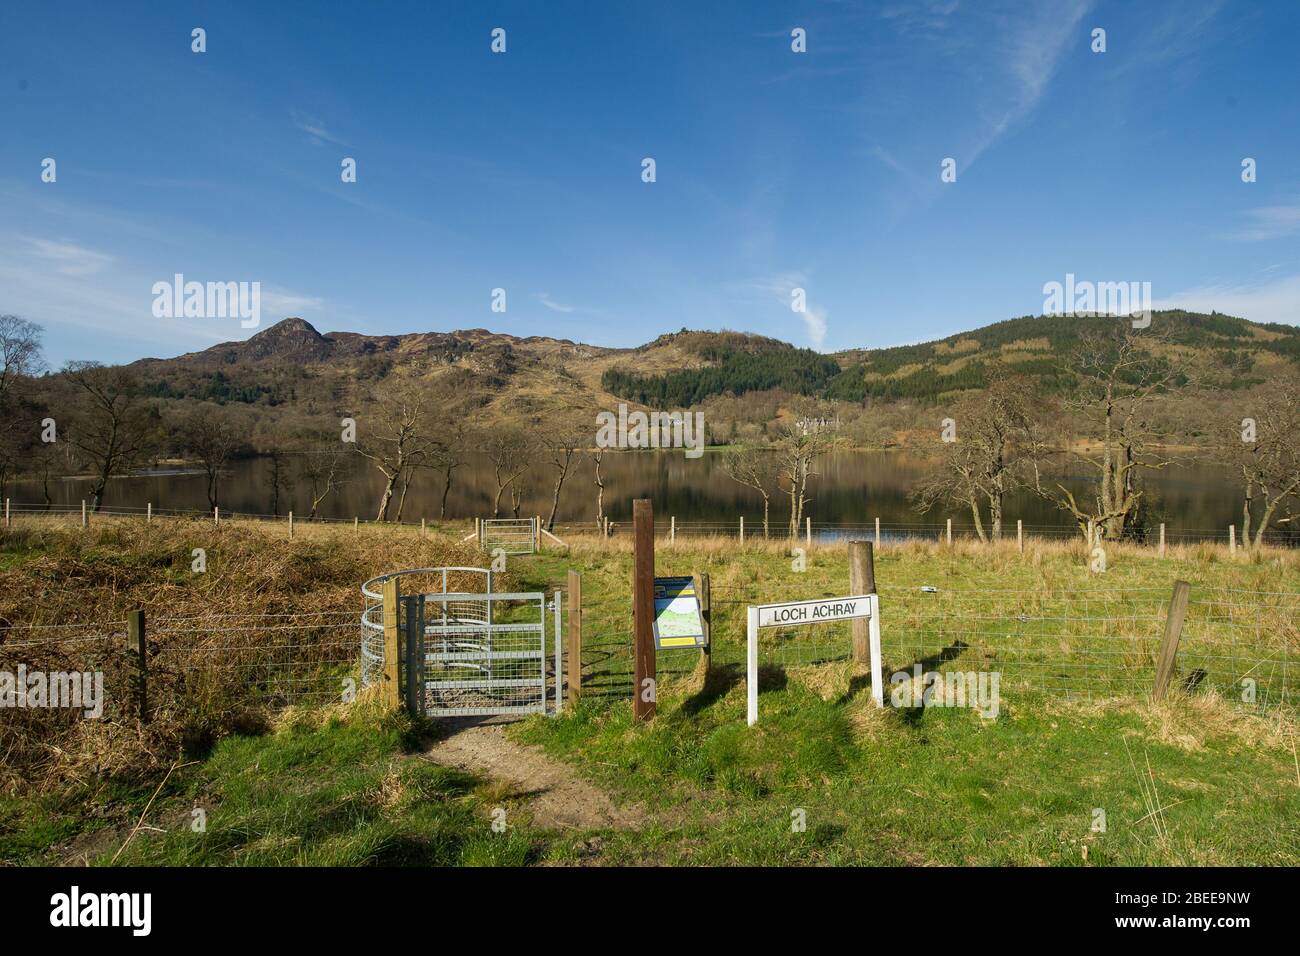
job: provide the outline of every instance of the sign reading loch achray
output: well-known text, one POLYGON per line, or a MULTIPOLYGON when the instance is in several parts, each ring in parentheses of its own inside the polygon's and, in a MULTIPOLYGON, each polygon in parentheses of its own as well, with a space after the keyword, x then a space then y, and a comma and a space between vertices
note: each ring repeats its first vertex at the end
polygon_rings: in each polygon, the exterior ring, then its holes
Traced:
POLYGON ((871 617, 871 603, 867 595, 758 606, 758 625, 762 627, 807 624, 849 619, 871 617))

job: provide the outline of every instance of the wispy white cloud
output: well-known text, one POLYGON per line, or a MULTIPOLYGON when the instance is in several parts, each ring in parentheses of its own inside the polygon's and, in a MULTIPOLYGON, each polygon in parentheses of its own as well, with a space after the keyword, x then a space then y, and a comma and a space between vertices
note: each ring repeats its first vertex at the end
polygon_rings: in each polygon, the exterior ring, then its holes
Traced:
POLYGON ((805 294, 804 312, 795 313, 802 321, 813 348, 822 350, 828 330, 828 313, 826 309, 812 304, 808 292, 808 273, 803 270, 792 270, 754 279, 731 286, 731 292, 745 299, 778 302, 785 309, 791 309, 794 301, 794 289, 803 289, 805 294))
POLYGON ((1041 7, 1017 6, 1015 13, 999 20, 992 35, 997 39, 991 44, 989 65, 995 68, 1000 65, 1011 81, 1001 101, 988 112, 988 119, 972 144, 967 146, 960 161, 966 170, 1004 134, 1013 129, 1032 114, 1042 99, 1070 46, 1084 42, 1080 25, 1091 6, 1091 0, 1061 0, 1041 7))
POLYGON ((55 271, 63 275, 77 277, 89 275, 99 272, 112 262, 112 257, 104 253, 89 249, 71 242, 37 238, 28 238, 29 254, 46 263, 55 271))
POLYGON ((827 311, 821 308, 808 305, 801 316, 804 322, 810 340, 815 350, 822 351, 827 332, 827 311))
POLYGON ((309 136, 313 145, 320 146, 327 142, 337 145, 348 146, 349 144, 331 132, 323 120, 293 110, 291 114, 295 127, 309 136))
POLYGON ((915 200, 934 202, 944 191, 938 175, 941 158, 955 158, 959 176, 967 173, 994 144, 1030 121, 1048 95, 1052 83, 1071 52, 1083 48, 1090 38, 1085 20, 1093 0, 1049 0, 1034 4, 988 0, 965 6, 955 0, 934 0, 927 2, 890 5, 878 14, 899 37, 897 45, 920 75, 951 75, 948 107, 959 105, 943 121, 944 138, 941 146, 928 146, 923 153, 907 148, 906 130, 932 92, 928 89, 910 91, 905 114, 885 110, 886 123, 874 116, 865 151, 904 179, 908 189, 902 198, 891 193, 890 204, 896 214, 907 211, 915 200), (883 131, 893 128, 897 139, 883 144, 878 137, 883 131))
POLYGON ((1292 202, 1254 208, 1246 211, 1245 216, 1247 221, 1242 227, 1225 235, 1224 238, 1236 241, 1264 241, 1285 237, 1300 231, 1300 197, 1292 202))
POLYGON ((1300 274, 1275 278, 1263 278, 1254 281, 1210 283, 1180 292, 1155 302, 1155 309, 1178 308, 1201 312, 1218 311, 1253 321, 1300 325, 1300 274))
POLYGON ((572 313, 576 311, 576 307, 560 303, 553 300, 547 292, 539 292, 534 294, 537 299, 548 309, 553 312, 562 313, 572 313))
POLYGON ((296 315, 301 312, 319 310, 323 305, 323 300, 318 297, 308 296, 281 289, 271 289, 263 288, 261 295, 262 307, 273 314, 296 315))

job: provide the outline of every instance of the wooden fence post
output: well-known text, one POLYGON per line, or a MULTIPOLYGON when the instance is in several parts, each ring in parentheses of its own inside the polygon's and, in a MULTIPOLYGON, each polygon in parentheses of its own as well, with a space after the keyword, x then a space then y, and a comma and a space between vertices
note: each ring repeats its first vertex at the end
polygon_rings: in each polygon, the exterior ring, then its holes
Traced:
POLYGON ((146 523, 150 523, 152 519, 152 502, 147 502, 146 523))
POLYGON ((10 498, 5 498, 5 526, 7 529, 10 525, 10 498))
POLYGON ((946 543, 950 548, 952 544, 952 519, 948 518, 946 522, 946 543))
POLYGON ((421 536, 422 538, 426 536, 426 520, 423 516, 421 519, 421 536))
POLYGON ((1181 580, 1175 582, 1167 615, 1165 632, 1158 653, 1153 691, 1153 699, 1158 700, 1164 698, 1174 669, 1181 633, 1185 618, 1190 594, 1190 583, 1181 580))
POLYGON ((88 526, 86 501, 82 498, 81 505, 81 525, 84 529, 88 526))
POLYGON ((214 525, 219 525, 219 506, 214 506, 214 525))
POLYGON ((391 706, 400 706, 398 647, 400 595, 399 580, 395 575, 384 582, 382 594, 384 642, 384 677, 382 697, 391 706))
POLYGON ((657 695, 655 649, 653 635, 654 593, 654 575, 655 569, 652 502, 648 499, 635 499, 633 503, 634 563, 633 589, 634 593, 634 668, 633 713, 636 720, 649 720, 655 716, 655 699, 657 695))
POLYGON ((811 517, 806 517, 806 548, 810 549, 812 544, 811 529, 811 517))
POLYGON ((131 684, 136 707, 136 714, 141 722, 148 722, 147 669, 147 655, 145 613, 142 609, 128 612, 128 632, 127 639, 129 659, 131 663, 131 684))
POLYGON ((742 547, 744 543, 744 519, 742 514, 739 519, 739 543, 742 547))
POLYGON ((1159 527, 1159 556, 1164 558, 1166 551, 1165 523, 1161 523, 1159 527))
POLYGON ((670 543, 675 543, 675 516, 670 516, 670 543))
POLYGON ((1018 552, 1023 555, 1024 551, 1023 534, 1023 524, 1022 519, 1017 519, 1017 544, 1018 552))
POLYGON ((705 644, 702 650, 702 658, 706 675, 711 667, 711 582, 709 573, 705 572, 698 575, 697 582, 697 594, 701 615, 705 644))
POLYGON ((1229 550, 1231 555, 1235 555, 1237 548, 1237 544, 1235 530, 1235 525, 1229 525, 1229 550))
POLYGON ((569 613, 567 630, 568 644, 567 681, 567 700, 570 707, 576 707, 581 694, 582 668, 582 586, 580 573, 570 568, 567 578, 569 613))
POLYGON ((881 531, 880 518, 875 516, 874 541, 874 548, 879 549, 881 545, 881 531))
POLYGON ((293 539, 294 527, 293 511, 288 511, 288 528, 289 538, 293 539))
MULTIPOLYGON (((875 593, 876 589, 874 574, 874 550, 871 542, 854 540, 849 542, 849 592, 852 596, 875 593)), ((852 647, 852 658, 854 662, 870 663, 869 623, 868 619, 856 618, 851 621, 852 647)))
POLYGON ((354 533, 359 533, 359 518, 354 515, 354 533))

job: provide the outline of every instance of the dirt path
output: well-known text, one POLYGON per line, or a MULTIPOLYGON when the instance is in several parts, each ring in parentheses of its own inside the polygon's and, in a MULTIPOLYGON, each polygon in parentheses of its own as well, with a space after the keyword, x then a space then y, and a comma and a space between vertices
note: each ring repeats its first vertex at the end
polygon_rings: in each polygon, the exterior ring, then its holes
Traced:
POLYGON ((445 736, 430 747, 425 756, 438 764, 476 773, 509 785, 512 797, 522 798, 536 825, 543 828, 600 829, 634 829, 648 819, 641 805, 617 807, 605 792, 580 777, 568 766, 549 757, 538 747, 516 743, 505 734, 508 721, 484 718, 467 718, 449 725, 445 736))

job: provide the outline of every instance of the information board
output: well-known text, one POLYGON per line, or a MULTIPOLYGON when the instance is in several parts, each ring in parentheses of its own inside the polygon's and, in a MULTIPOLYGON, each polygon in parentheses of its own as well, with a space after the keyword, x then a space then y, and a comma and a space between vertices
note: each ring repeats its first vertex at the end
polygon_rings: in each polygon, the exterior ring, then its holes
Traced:
POLYGON ((693 576, 654 578, 654 611, 653 630, 656 649, 696 648, 705 646, 704 629, 693 576))

